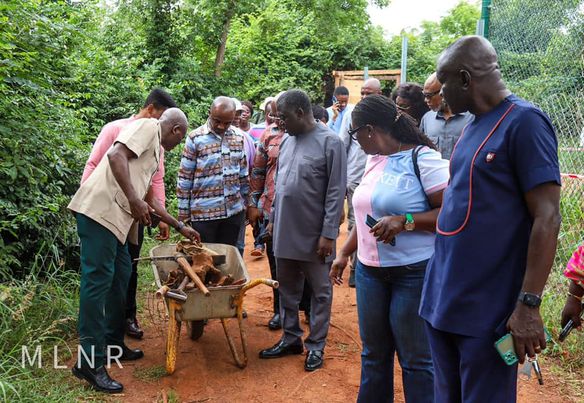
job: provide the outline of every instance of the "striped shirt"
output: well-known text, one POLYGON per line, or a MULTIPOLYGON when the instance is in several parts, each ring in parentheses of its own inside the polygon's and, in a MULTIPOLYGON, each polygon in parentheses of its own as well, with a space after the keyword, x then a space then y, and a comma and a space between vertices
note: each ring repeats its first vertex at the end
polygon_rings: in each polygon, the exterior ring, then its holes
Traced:
POLYGON ((222 137, 212 132, 208 123, 191 132, 186 139, 177 180, 178 219, 182 221, 207 221, 227 218, 239 213, 246 208, 249 191, 248 169, 244 147, 243 137, 229 128, 222 137))

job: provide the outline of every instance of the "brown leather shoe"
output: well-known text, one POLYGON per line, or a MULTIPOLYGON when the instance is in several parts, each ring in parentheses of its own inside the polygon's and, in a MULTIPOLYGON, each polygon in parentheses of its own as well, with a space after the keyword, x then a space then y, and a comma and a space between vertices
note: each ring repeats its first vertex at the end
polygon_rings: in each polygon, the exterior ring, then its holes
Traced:
POLYGON ((127 319, 126 320, 126 335, 132 338, 138 339, 142 339, 143 335, 143 331, 140 327, 136 319, 134 318, 129 318, 127 319))

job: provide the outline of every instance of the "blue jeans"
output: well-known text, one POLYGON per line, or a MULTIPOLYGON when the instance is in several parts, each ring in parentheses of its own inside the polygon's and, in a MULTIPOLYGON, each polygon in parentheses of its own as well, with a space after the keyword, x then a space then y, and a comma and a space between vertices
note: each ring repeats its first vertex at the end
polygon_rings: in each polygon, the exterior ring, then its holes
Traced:
POLYGON ((395 267, 368 267, 357 261, 355 276, 360 335, 364 346, 361 356, 361 382, 357 402, 394 402, 394 385, 393 381, 394 357, 396 351, 401 368, 404 392, 406 402, 424 403, 434 401, 433 384, 433 366, 424 321, 418 314, 420 299, 427 261, 423 261, 415 264, 395 267))

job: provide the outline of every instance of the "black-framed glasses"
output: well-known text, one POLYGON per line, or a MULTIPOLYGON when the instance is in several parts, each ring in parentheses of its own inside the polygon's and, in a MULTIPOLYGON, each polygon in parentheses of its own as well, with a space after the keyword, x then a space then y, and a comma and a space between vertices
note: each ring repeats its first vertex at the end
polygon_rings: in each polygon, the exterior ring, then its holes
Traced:
POLYGON ((359 131, 363 128, 367 126, 367 124, 365 124, 354 129, 350 128, 348 131, 349 136, 354 140, 357 141, 357 137, 356 136, 359 131))
POLYGON ((433 97, 438 94, 439 94, 440 90, 436 90, 438 91, 430 92, 424 92, 422 93, 424 98, 427 99, 429 99, 433 97))

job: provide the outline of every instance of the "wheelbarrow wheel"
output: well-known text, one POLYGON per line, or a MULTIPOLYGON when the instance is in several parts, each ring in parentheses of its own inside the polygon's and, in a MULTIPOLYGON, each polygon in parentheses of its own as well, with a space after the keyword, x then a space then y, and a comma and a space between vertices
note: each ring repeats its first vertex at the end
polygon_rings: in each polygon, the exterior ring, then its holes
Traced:
POLYGON ((205 320, 196 320, 190 322, 190 326, 189 333, 191 340, 197 340, 203 335, 205 323, 205 320))

